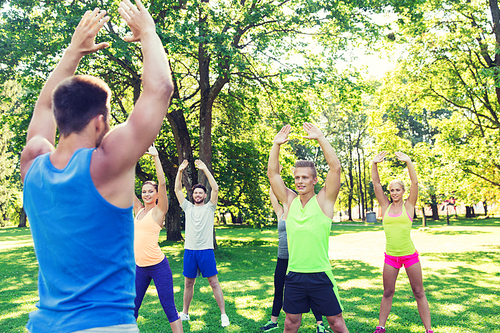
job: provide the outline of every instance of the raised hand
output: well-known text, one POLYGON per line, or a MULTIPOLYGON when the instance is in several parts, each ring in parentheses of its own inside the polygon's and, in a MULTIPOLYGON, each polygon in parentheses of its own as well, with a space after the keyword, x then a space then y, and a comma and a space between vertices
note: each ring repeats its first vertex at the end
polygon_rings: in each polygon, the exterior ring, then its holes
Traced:
POLYGON ((149 155, 154 156, 158 156, 158 152, 155 146, 153 145, 151 145, 146 153, 149 155))
POLYGON ((323 136, 323 132, 322 134, 321 130, 311 123, 307 122, 306 121, 303 125, 303 128, 304 130, 307 134, 308 135, 303 137, 306 139, 316 140, 323 136))
POLYGON ((380 153, 375 156, 373 160, 373 163, 377 164, 383 162, 386 155, 387 155, 387 151, 384 151, 380 153))
POLYGON ((98 51, 109 46, 106 42, 95 44, 95 38, 97 34, 103 26, 109 19, 109 16, 105 16, 107 11, 96 8, 92 11, 87 11, 82 18, 74 32, 71 41, 71 43, 68 49, 76 52, 82 56, 98 51))
POLYGON ((154 21, 149 13, 140 0, 135 0, 137 7, 132 4, 129 0, 124 0, 120 3, 118 11, 121 16, 129 26, 132 32, 132 36, 127 36, 123 39, 128 42, 136 42, 141 40, 141 36, 145 33, 151 31, 156 33, 154 21))
POLYGON ((188 161, 187 160, 183 160, 183 161, 179 167, 178 170, 178 172, 182 172, 188 165, 188 161))
POLYGON ((398 159, 403 162, 408 163, 406 162, 411 162, 411 160, 409 156, 401 152, 396 152, 395 154, 398 159))
POLYGON ((288 136, 291 130, 291 125, 288 124, 281 129, 275 137, 274 139, 274 143, 280 145, 285 143, 289 141, 288 136))
POLYGON ((195 161, 195 165, 198 169, 203 171, 206 170, 207 170, 207 165, 206 167, 205 163, 198 159, 196 160, 195 161))

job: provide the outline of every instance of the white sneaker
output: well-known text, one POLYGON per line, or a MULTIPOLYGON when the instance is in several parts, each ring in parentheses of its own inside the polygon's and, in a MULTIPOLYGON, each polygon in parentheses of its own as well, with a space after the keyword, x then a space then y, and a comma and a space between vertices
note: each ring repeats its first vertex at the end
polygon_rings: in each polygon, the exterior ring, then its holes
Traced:
POLYGON ((179 316, 182 322, 183 321, 189 321, 190 319, 189 314, 186 314, 182 312, 181 313, 180 311, 179 316))
POLYGON ((229 326, 230 324, 228 316, 226 314, 222 314, 221 317, 221 326, 224 327, 229 326))

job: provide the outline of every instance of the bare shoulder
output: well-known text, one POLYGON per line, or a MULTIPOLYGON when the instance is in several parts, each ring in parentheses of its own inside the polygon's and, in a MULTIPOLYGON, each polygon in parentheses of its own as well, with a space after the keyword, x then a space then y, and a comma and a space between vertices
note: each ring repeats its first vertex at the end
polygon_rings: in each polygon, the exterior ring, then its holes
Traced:
POLYGON ((28 142, 22 152, 20 162, 21 178, 23 182, 26 174, 33 162, 35 158, 46 153, 53 152, 55 148, 47 139, 41 136, 35 136, 28 142))
POLYGON ((124 168, 115 168, 113 165, 121 161, 113 161, 112 155, 106 155, 105 151, 101 148, 97 148, 93 153, 90 165, 90 172, 93 183, 97 190, 109 203, 122 208, 127 208, 133 205, 135 177, 135 169, 133 165, 126 169, 124 168))

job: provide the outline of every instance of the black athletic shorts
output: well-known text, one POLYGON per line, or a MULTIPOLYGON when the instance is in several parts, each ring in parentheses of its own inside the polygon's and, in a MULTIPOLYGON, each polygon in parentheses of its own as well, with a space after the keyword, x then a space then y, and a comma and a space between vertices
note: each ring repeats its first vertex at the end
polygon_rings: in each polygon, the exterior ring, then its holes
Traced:
POLYGON ((295 314, 308 313, 313 305, 318 312, 325 316, 334 316, 342 313, 342 309, 336 293, 336 286, 325 272, 313 273, 303 273, 289 272, 285 278, 285 285, 283 309, 286 313, 295 314))

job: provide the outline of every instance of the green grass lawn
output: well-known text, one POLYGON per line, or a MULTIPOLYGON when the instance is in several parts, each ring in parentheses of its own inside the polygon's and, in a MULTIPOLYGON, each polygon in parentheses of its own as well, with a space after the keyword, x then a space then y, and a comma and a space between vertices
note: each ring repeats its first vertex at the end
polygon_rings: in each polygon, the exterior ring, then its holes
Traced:
MULTIPOLYGON (((412 236, 421 256, 426 292, 429 301, 435 332, 500 332, 499 316, 500 302, 500 236, 499 219, 469 220, 453 218, 451 226, 446 226, 446 220, 429 224, 429 228, 421 230, 419 221, 415 221, 412 236)), ((220 313, 206 279, 199 278, 195 286, 195 292, 190 311, 191 321, 182 323, 186 332, 259 332, 259 327, 269 319, 273 296, 273 279, 277 250, 277 232, 275 228, 256 229, 229 226, 216 228, 219 248, 216 252, 220 280, 231 325, 225 328, 220 328, 220 313)), ((383 257, 384 235, 380 224, 353 223, 356 225, 332 225, 330 255, 333 272, 339 286, 341 300, 344 306, 344 316, 350 332, 372 332, 377 323, 382 287, 381 269, 383 257)), ((29 229, 0 228, 0 332, 24 332, 29 312, 34 310, 37 299, 37 264, 33 249, 29 229)), ((388 332, 424 332, 406 275, 402 269, 398 281, 393 307, 387 324, 388 332)), ((141 332, 171 332, 168 322, 159 302, 154 285, 150 285, 142 306, 138 322, 141 332)), ((183 244, 164 241, 160 244, 169 261, 173 272, 175 298, 178 311, 182 309, 183 278, 182 273, 183 244)), ((304 315, 300 332, 315 332, 314 316, 310 313, 304 315)), ((283 326, 284 317, 283 313, 279 318, 280 332, 283 326)), ((166 239, 163 231, 159 239, 166 239)))

